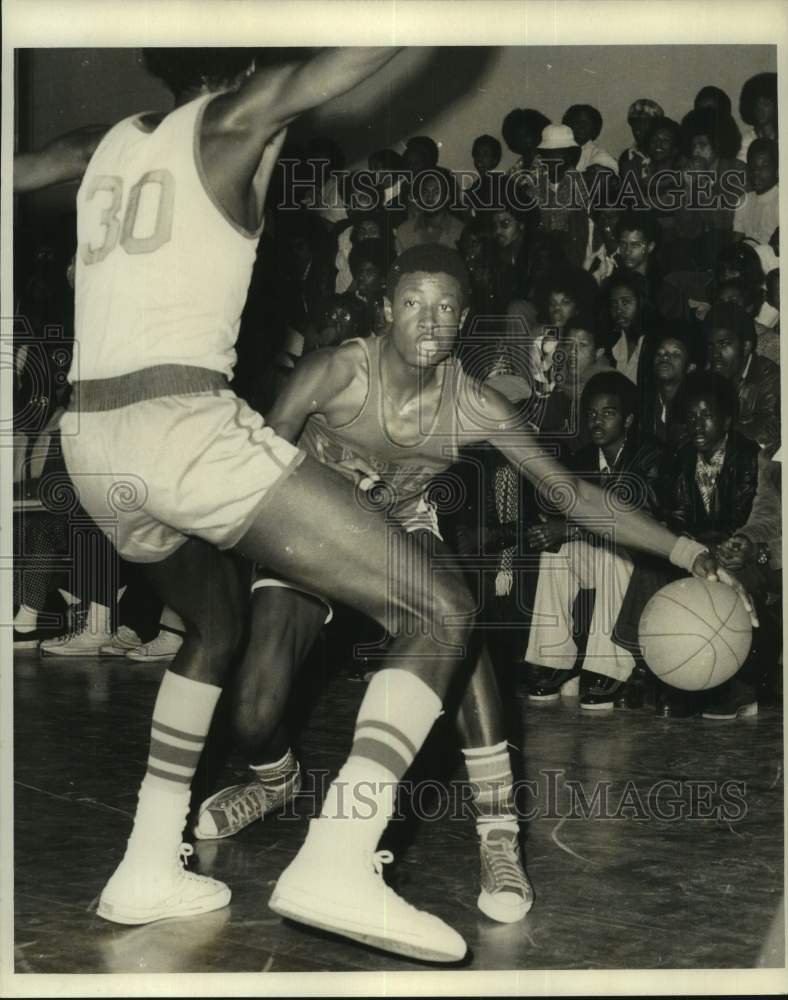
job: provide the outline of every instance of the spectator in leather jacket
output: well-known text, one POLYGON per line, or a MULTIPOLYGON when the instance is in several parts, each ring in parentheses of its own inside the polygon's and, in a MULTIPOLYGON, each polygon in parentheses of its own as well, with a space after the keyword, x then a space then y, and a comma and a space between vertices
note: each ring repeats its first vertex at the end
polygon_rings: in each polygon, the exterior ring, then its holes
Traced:
POLYGON ((673 469, 673 487, 668 502, 667 523, 674 530, 710 544, 716 544, 732 535, 747 522, 757 490, 759 447, 735 430, 736 394, 731 382, 716 373, 692 373, 686 380, 681 398, 690 442, 678 451, 673 469))
POLYGON ((732 428, 762 447, 776 447, 780 440, 780 368, 769 359, 755 354, 756 334, 754 321, 735 303, 725 303, 714 307, 704 321, 704 330, 709 367, 712 372, 726 378, 734 387, 738 400, 738 415, 733 421, 732 428))

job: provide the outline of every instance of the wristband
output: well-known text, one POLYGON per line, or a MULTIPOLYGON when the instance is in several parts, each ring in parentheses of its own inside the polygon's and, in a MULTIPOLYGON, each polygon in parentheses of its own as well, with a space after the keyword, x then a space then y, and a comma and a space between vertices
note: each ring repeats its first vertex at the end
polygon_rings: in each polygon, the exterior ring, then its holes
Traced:
POLYGON ((669 555, 669 560, 673 565, 690 573, 698 556, 709 551, 706 546, 686 536, 680 536, 676 541, 669 555))

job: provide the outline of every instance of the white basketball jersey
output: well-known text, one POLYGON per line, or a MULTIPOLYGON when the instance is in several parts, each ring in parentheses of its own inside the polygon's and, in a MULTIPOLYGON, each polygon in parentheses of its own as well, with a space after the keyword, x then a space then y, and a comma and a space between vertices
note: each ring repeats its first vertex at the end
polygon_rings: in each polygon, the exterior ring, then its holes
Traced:
POLYGON ((92 156, 77 196, 78 248, 77 252, 75 328, 77 347, 69 377, 70 381, 111 377, 162 364, 194 365, 231 375, 236 356, 234 348, 254 262, 260 231, 247 231, 231 220, 210 191, 199 160, 199 137, 203 111, 212 95, 205 95, 168 114, 153 131, 146 131, 139 115, 120 122, 109 131, 92 156))

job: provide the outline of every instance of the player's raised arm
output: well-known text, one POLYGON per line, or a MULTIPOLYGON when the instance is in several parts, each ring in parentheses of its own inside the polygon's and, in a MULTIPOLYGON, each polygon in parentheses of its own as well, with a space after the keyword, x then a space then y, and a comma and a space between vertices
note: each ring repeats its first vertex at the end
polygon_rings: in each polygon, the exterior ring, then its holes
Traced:
POLYGON ((13 189, 15 193, 25 193, 58 184, 81 179, 93 153, 110 126, 95 125, 81 128, 60 136, 38 151, 16 153, 14 157, 13 189))
POLYGON ((376 72, 392 59, 401 49, 389 47, 347 47, 322 49, 306 61, 272 67, 263 67, 255 71, 239 89, 215 102, 210 113, 234 131, 244 131, 259 137, 261 145, 272 135, 300 115, 350 90, 376 72))
POLYGON ((600 488, 574 474, 543 449, 533 432, 524 426, 514 406, 496 390, 477 384, 475 398, 468 398, 463 405, 462 422, 472 437, 487 439, 534 484, 543 496, 568 517, 593 531, 615 520, 615 541, 621 545, 659 555, 691 573, 710 579, 719 579, 737 589, 754 625, 758 624, 749 595, 735 578, 719 568, 705 547, 688 538, 679 538, 649 515, 634 509, 622 509, 619 505, 613 513, 604 493, 600 488))

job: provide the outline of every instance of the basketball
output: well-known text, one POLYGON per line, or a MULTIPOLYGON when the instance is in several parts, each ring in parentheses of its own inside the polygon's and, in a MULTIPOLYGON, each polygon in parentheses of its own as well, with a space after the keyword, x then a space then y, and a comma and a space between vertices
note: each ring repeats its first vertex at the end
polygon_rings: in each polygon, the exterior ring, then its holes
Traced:
POLYGON ((687 578, 667 584, 649 600, 641 616, 639 627, 639 640, 644 659, 655 675, 669 685, 688 691, 706 690, 718 686, 732 677, 744 662, 751 646, 751 626, 748 614, 734 590, 726 584, 694 578, 687 578))

